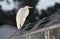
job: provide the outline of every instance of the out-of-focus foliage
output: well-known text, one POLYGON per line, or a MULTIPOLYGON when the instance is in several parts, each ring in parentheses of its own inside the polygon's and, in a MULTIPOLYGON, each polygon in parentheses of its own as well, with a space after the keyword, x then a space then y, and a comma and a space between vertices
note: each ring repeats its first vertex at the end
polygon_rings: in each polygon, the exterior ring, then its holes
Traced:
MULTIPOLYGON (((47 17, 55 13, 55 11, 56 13, 59 8, 60 10, 60 4, 58 3, 57 2, 54 6, 48 7, 47 6, 47 10, 41 10, 41 14, 37 14, 39 13, 36 8, 36 6, 39 0, 18 0, 19 1, 19 6, 18 4, 19 8, 23 7, 27 5, 34 7, 31 9, 30 10, 29 16, 27 18, 25 22, 25 25, 31 23, 35 22, 42 19, 42 18, 47 17), (21 4, 21 2, 22 2, 22 3, 21 4)), ((2 5, 1 7, 0 5, 0 25, 2 25, 7 24, 16 26, 16 16, 18 9, 14 9, 10 11, 5 11, 1 10, 2 5)), ((18 1, 16 0, 14 0, 14 1, 18 1)))

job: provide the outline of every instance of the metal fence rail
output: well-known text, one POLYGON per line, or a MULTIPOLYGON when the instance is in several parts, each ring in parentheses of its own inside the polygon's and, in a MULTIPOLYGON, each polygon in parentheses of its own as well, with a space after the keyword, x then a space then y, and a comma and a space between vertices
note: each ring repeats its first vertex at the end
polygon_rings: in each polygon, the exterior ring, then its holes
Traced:
MULTIPOLYGON (((39 29, 35 31, 29 33, 19 36, 12 38, 10 39, 60 39, 60 24, 55 24, 57 25, 53 25, 49 27, 44 27, 46 28, 39 29)), ((45 20, 43 20, 47 18, 45 18, 40 21, 41 23, 47 21, 48 20, 50 20, 56 16, 59 17, 57 15, 59 14, 60 16, 60 9, 59 11, 54 14, 54 15, 48 17, 46 17, 50 19, 45 20), (41 22, 41 21, 42 21, 43 22, 41 22)), ((32 29, 30 30, 34 30, 39 26, 37 25, 32 29)), ((24 31, 26 29, 25 27, 24 31)), ((47 25, 49 26, 49 24, 47 25)), ((28 27, 28 26, 27 25, 27 27, 28 27)))
POLYGON ((40 29, 26 34, 19 36, 18 36, 14 39, 60 39, 60 24, 56 24, 58 25, 55 25, 45 28, 40 29))

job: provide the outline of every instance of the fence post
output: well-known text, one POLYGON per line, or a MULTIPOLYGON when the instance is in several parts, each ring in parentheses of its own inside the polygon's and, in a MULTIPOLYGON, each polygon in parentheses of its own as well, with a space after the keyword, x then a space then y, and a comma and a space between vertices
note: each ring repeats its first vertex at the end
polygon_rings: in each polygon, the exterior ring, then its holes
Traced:
POLYGON ((48 39, 50 39, 50 30, 48 30, 48 39))
POLYGON ((31 35, 28 35, 28 39, 31 39, 31 35))
POLYGON ((48 30, 47 29, 44 33, 44 35, 45 39, 50 39, 50 31, 48 30))

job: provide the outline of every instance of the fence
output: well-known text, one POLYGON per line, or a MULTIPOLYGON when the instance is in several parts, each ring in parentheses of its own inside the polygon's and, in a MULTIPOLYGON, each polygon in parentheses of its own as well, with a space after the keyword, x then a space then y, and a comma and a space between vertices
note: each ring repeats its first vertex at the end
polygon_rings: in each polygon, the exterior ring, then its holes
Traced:
POLYGON ((56 24, 58 25, 55 25, 45 28, 34 31, 20 36, 15 37, 15 39, 60 39, 60 24, 56 24))

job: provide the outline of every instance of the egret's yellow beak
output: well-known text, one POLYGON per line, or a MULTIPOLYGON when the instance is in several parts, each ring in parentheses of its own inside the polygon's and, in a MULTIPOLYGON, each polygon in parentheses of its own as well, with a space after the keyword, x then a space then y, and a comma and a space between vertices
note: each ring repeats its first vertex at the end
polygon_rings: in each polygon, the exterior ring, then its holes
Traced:
POLYGON ((28 6, 29 9, 32 8, 34 7, 28 6))
POLYGON ((29 6, 26 6, 24 7, 29 9, 34 7, 29 6))

